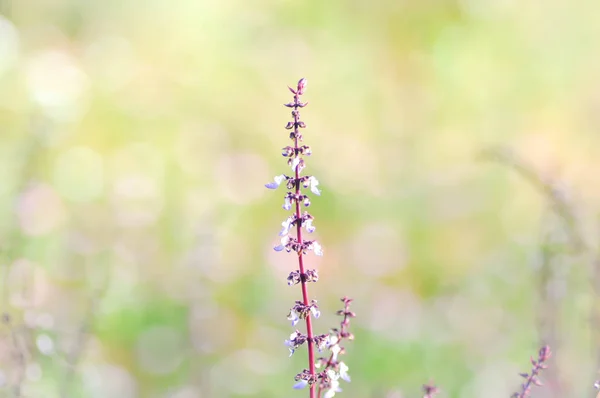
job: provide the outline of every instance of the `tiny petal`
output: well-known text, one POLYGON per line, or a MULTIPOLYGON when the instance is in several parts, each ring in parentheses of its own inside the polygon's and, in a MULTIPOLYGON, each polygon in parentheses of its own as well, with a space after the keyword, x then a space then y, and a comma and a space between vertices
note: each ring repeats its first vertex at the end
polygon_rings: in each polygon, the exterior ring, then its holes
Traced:
POLYGON ((298 157, 294 157, 296 158, 293 158, 290 165, 293 172, 294 170, 295 172, 296 168, 300 162, 300 158, 298 157))
POLYGON ((284 250, 289 242, 289 236, 285 235, 287 236, 283 236, 280 241, 280 245, 279 245, 275 247, 274 248, 275 251, 280 251, 284 250))
POLYGON ((339 375, 332 369, 328 369, 327 372, 328 377, 333 381, 337 381, 337 380, 339 377, 339 375))
POLYGON ((344 362, 340 362, 340 377, 347 382, 350 382, 351 380, 351 379, 347 372, 348 372, 349 368, 344 362))
POLYGON ((293 388, 296 389, 304 389, 308 384, 309 383, 305 380, 301 380, 294 384, 293 388))
POLYGON ((292 326, 294 326, 298 323, 300 318, 299 318, 297 313, 294 311, 290 311, 290 313, 287 318, 288 320, 292 321, 292 326))
POLYGON ((311 176, 310 179, 310 188, 312 193, 318 196, 320 196, 321 192, 318 188, 319 182, 314 176, 311 176))
POLYGON ((274 182, 272 182, 264 185, 268 188, 271 189, 276 189, 280 185, 282 181, 286 179, 286 176, 282 174, 283 175, 275 176, 274 178, 274 182))
POLYGON ((323 251, 321 245, 315 241, 312 245, 313 246, 313 250, 315 254, 315 255, 319 256, 323 256, 323 251))
POLYGON ((312 314, 314 317, 315 318, 319 318, 321 313, 320 312, 316 307, 311 307, 310 310, 312 314))
POLYGON ((293 225, 293 219, 292 217, 288 217, 287 219, 283 221, 281 225, 283 227, 279 234, 279 236, 286 236, 290 231, 293 225))
POLYGON ((339 338, 335 335, 329 335, 327 343, 328 346, 332 346, 337 344, 339 342, 339 338))
POLYGON ((311 233, 315 231, 316 227, 315 228, 312 224, 313 220, 308 220, 304 222, 304 225, 307 231, 307 232, 311 233))
POLYGON ((283 148, 282 149, 282 156, 286 157, 290 157, 294 153, 294 149, 292 147, 288 146, 287 146, 283 148))
POLYGON ((337 392, 342 392, 342 389, 336 384, 334 387, 332 382, 332 388, 329 389, 323 396, 323 398, 330 398, 334 397, 337 392))
POLYGON ((334 397, 336 392, 335 391, 334 389, 332 389, 328 390, 324 395, 323 398, 330 398, 334 397))
POLYGON ((333 360, 337 360, 338 355, 341 350, 340 346, 336 344, 330 348, 330 350, 332 353, 332 358, 333 360))
POLYGON ((289 211, 291 208, 291 201, 289 197, 287 197, 284 199, 284 203, 282 207, 284 208, 284 209, 289 211))

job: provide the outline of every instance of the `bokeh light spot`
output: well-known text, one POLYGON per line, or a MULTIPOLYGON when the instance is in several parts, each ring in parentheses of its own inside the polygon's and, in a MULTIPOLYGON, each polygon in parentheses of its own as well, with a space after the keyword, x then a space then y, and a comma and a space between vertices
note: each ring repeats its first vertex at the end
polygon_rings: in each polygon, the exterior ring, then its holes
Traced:
POLYGON ((57 190, 67 199, 76 202, 87 202, 96 199, 102 194, 104 186, 103 162, 101 156, 89 147, 74 147, 64 151, 58 158, 54 170, 54 180, 57 190))

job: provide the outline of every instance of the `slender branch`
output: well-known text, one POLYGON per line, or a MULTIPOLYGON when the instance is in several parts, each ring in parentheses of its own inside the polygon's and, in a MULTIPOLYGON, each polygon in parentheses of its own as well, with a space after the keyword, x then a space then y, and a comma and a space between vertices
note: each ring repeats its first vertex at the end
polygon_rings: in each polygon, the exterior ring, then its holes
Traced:
POLYGON ((532 356, 531 360, 532 368, 531 373, 520 373, 521 377, 525 378, 525 382, 521 386, 520 391, 515 393, 510 397, 514 398, 525 398, 530 396, 531 390, 532 385, 541 386, 543 385, 539 379, 539 375, 541 371, 547 368, 546 361, 551 357, 552 353, 549 346, 543 346, 538 353, 538 358, 536 361, 532 356))

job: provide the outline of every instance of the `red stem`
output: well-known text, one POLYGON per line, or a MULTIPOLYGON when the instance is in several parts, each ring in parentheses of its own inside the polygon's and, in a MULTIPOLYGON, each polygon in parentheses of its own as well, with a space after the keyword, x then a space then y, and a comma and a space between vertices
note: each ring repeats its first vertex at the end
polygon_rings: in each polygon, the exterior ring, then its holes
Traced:
MULTIPOLYGON (((306 317, 307 340, 308 350, 309 371, 311 375, 315 375, 315 366, 313 338, 313 333, 310 312, 306 317)), ((307 287, 307 284, 304 277, 305 273, 302 251, 298 252, 299 271, 301 275, 301 286, 303 299, 303 303, 306 307, 309 305, 309 299, 307 287)), ((295 200, 296 210, 296 222, 297 238, 299 246, 302 247, 302 228, 300 204, 299 200, 295 200)), ((296 155, 299 149, 298 142, 298 128, 299 116, 297 112, 294 115, 294 123, 295 138, 294 142, 296 155)), ((295 167, 296 188, 296 198, 299 198, 301 193, 300 186, 298 166, 295 167)), ((310 384, 310 398, 316 398, 315 391, 315 384, 310 384)), ((295 103, 299 103, 299 95, 295 94, 295 103)))

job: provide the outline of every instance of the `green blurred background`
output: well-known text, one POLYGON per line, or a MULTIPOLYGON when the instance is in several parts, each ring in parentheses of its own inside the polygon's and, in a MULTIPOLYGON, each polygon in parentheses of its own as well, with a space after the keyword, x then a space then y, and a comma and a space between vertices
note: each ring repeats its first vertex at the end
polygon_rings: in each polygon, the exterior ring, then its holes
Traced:
POLYGON ((292 391, 293 376, 307 365, 303 350, 290 357, 283 343, 292 330, 285 316, 301 290, 286 285, 286 274, 295 268, 294 257, 273 251, 285 212, 281 207, 284 190, 268 191, 263 184, 289 170, 279 152, 287 144, 288 86, 308 78, 305 140, 313 149, 306 172, 320 179, 323 196, 311 198, 317 237, 326 251, 323 258, 308 257, 309 266, 320 269, 320 282, 309 286, 324 315, 314 323, 319 334, 334 326, 341 295, 355 298, 354 342, 347 344, 351 381, 341 397, 419 397, 421 385, 432 379, 443 389, 442 397, 506 397, 520 385, 519 377, 542 342, 551 344, 556 355, 538 397, 591 397, 598 364, 593 266, 598 227, 600 116, 600 5, 597 1, 433 0, 302 0, 148 0, 144 1, 0 0, 0 200, 1 310, 6 318, 0 330, 0 397, 194 398, 199 397, 306 397, 307 391, 292 391), (535 185, 515 171, 513 162, 526 164, 545 185, 535 185), (566 224, 552 204, 564 196, 575 219, 566 224), (501 147, 513 160, 488 161, 480 154, 501 147), (584 243, 575 247, 568 238, 576 233, 584 243), (548 180, 560 187, 547 194, 548 180))

